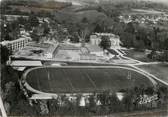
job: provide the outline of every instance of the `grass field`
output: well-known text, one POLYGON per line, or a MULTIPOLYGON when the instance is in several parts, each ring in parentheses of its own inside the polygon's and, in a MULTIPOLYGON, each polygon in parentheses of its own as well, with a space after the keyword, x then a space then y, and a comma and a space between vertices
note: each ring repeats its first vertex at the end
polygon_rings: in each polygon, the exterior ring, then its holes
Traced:
POLYGON ((161 64, 159 64, 145 65, 136 66, 154 75, 160 79, 168 83, 168 64, 163 64, 165 63, 161 64))
POLYGON ((126 56, 140 61, 147 62, 152 62, 152 60, 148 58, 146 54, 144 53, 146 52, 141 51, 137 51, 133 49, 128 49, 130 50, 123 50, 127 55, 126 56))
POLYGON ((103 91, 105 90, 118 91, 122 89, 132 88, 136 86, 142 86, 140 85, 148 86, 152 86, 152 83, 144 76, 134 71, 130 71, 125 69, 113 68, 86 68, 88 67, 82 68, 54 68, 49 67, 45 68, 39 68, 32 70, 28 73, 26 77, 29 84, 29 85, 35 89, 45 92, 52 93, 67 93, 78 92, 85 93, 95 91, 103 91), (131 73, 131 79, 127 78, 129 72, 130 75, 131 73))

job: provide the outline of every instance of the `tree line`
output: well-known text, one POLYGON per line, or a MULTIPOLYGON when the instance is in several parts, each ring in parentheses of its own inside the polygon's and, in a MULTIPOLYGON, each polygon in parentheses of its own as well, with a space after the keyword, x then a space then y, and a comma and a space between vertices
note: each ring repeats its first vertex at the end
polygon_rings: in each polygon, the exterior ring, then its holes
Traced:
POLYGON ((33 104, 32 108, 33 108, 37 111, 37 115, 87 115, 103 115, 110 114, 118 112, 130 112, 143 110, 145 111, 151 109, 162 108, 166 108, 168 103, 167 96, 168 98, 167 91, 168 91, 167 87, 163 86, 158 87, 155 91, 153 87, 146 87, 146 88, 142 86, 140 87, 136 87, 132 89, 127 89, 119 91, 125 94, 122 100, 121 99, 120 101, 115 92, 113 93, 108 90, 101 92, 103 93, 99 93, 93 92, 93 93, 89 95, 88 100, 85 106, 80 106, 80 101, 82 97, 82 94, 77 94, 75 100, 70 100, 68 96, 64 95, 61 95, 56 98, 51 99, 47 100, 36 100, 32 102, 33 104), (157 99, 150 102, 144 104, 140 104, 141 97, 145 95, 151 96, 156 95, 157 99), (97 104, 97 100, 101 101, 99 102, 101 103, 97 104))

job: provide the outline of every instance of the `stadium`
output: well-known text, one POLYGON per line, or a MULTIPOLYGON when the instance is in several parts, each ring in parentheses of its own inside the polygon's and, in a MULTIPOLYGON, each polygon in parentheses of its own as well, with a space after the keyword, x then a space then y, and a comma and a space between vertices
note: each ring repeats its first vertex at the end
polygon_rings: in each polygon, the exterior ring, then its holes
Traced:
POLYGON ((118 92, 122 90, 131 89, 131 88, 144 86, 145 87, 154 87, 154 83, 152 79, 144 74, 130 67, 116 66, 67 66, 64 66, 60 67, 40 67, 28 69, 22 76, 21 85, 25 89, 33 94, 30 98, 31 99, 52 99, 53 97, 57 98, 60 95, 74 95, 72 96, 79 94, 86 95, 90 95, 93 93, 101 93, 105 91, 109 91, 112 93, 118 92))

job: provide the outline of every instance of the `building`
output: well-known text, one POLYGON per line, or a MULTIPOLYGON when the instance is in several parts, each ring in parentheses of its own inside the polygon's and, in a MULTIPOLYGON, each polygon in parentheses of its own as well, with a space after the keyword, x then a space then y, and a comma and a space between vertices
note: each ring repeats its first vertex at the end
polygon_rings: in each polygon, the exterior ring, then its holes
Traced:
POLYGON ((8 22, 12 21, 17 20, 17 19, 22 17, 23 18, 28 19, 29 17, 30 16, 18 15, 4 15, 2 16, 6 18, 6 21, 10 21, 8 22))
POLYGON ((101 37, 100 39, 96 34, 94 34, 90 36, 90 43, 93 45, 99 45, 101 41, 101 37))
POLYGON ((117 35, 115 35, 111 33, 96 33, 90 36, 90 44, 95 45, 99 45, 101 41, 101 37, 104 36, 108 36, 110 38, 111 44, 111 48, 114 49, 115 48, 116 49, 120 48, 121 40, 120 42, 120 37, 117 35))
POLYGON ((17 51, 25 47, 28 42, 32 40, 31 39, 30 37, 23 37, 25 38, 20 38, 16 40, 10 41, 4 41, 0 43, 5 46, 10 50, 13 52, 17 51))

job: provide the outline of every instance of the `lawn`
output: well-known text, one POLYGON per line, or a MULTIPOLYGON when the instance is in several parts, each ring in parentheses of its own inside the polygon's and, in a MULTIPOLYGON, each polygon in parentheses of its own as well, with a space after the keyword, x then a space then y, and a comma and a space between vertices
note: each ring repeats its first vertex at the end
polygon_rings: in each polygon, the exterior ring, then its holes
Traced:
POLYGON ((49 67, 45 68, 38 68, 29 72, 28 73, 26 78, 29 85, 35 89, 45 92, 54 93, 81 92, 85 93, 89 92, 100 91, 109 90, 114 91, 118 91, 122 89, 129 89, 134 87, 143 85, 146 86, 152 86, 152 83, 146 77, 141 74, 137 73, 137 72, 119 68, 107 68, 91 67, 75 68, 77 67, 69 68, 56 68, 49 67), (131 78, 127 78, 128 74, 131 74, 131 78))
POLYGON ((160 79, 168 83, 168 64, 167 64, 161 63, 163 64, 158 64, 144 65, 136 66, 154 75, 160 79))
POLYGON ((140 61, 145 62, 152 62, 152 60, 148 58, 144 51, 138 51, 134 49, 130 49, 126 50, 122 50, 126 53, 126 56, 140 61))

